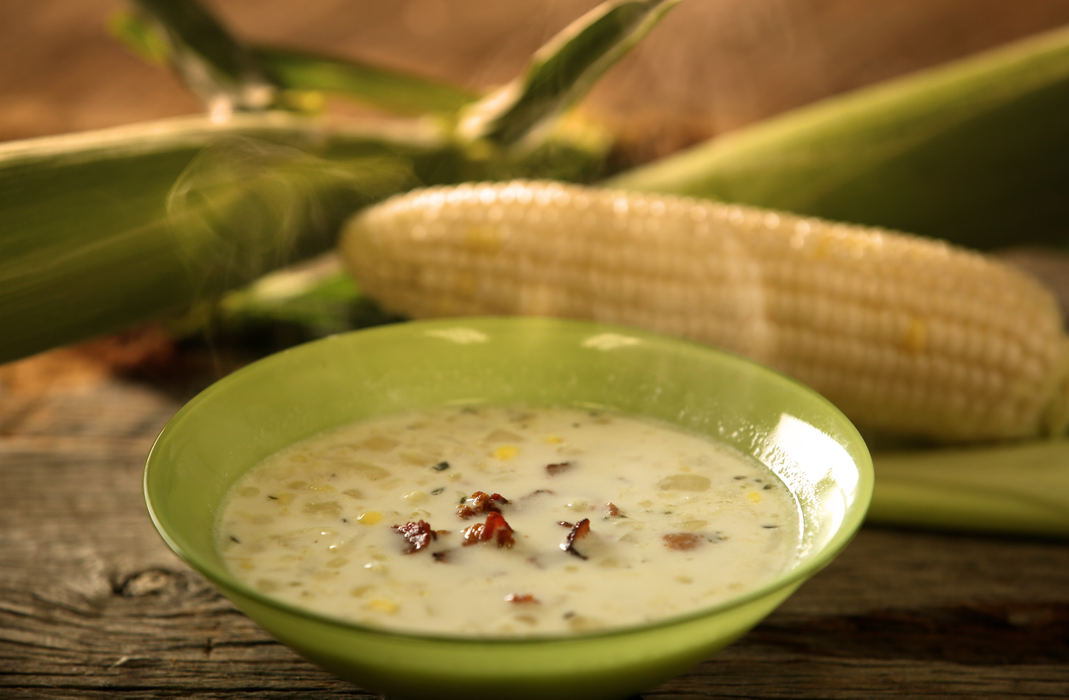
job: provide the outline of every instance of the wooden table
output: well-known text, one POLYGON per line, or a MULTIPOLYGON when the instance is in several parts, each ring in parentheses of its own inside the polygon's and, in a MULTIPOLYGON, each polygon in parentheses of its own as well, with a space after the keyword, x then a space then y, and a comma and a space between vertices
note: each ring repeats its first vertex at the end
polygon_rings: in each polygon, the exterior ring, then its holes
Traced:
MULTIPOLYGON (((105 372, 95 345, 96 359, 86 351, 64 350, 0 368, 0 487, 5 507, 0 510, 0 697, 184 696, 227 697, 333 696, 372 697, 309 664, 265 634, 169 552, 148 521, 141 494, 141 469, 153 437, 186 397, 222 372, 182 357, 170 358, 168 374, 132 378, 105 372)), ((820 696, 1069 696, 1069 543, 864 528, 837 560, 742 640, 688 673, 644 694, 648 698, 820 696)))

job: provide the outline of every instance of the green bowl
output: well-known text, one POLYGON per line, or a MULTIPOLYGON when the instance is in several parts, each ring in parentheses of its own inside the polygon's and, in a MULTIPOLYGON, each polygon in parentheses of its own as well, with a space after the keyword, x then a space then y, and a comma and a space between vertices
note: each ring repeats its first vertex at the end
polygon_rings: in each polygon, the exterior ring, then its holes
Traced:
POLYGON ((841 550, 859 526, 870 499, 873 477, 870 455, 856 429, 834 406, 811 390, 747 360, 700 345, 619 327, 539 318, 489 318, 405 323, 335 336, 273 355, 231 374, 194 398, 164 427, 148 457, 143 483, 150 517, 168 545, 273 636, 323 668, 388 697, 589 698, 627 696, 684 672, 750 629, 841 550), (324 430, 365 417, 458 402, 532 403, 602 408, 664 420, 721 439, 768 465, 797 497, 803 510, 803 546, 796 565, 777 579, 725 603, 660 622, 596 633, 532 638, 487 638, 390 632, 304 611, 252 589, 228 573, 213 546, 213 527, 221 498, 245 471, 280 448, 324 430))

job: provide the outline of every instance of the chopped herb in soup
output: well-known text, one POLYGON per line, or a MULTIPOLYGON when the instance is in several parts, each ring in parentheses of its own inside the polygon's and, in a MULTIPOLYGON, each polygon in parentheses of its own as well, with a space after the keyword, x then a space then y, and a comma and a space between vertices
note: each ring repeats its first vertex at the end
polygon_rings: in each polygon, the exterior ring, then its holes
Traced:
POLYGON ((574 410, 469 406, 388 417, 354 424, 293 445, 267 459, 236 482, 222 507, 216 538, 223 560, 235 575, 272 597, 344 619, 413 632, 507 636, 595 630, 635 624, 686 613, 728 599, 776 576, 792 563, 800 540, 799 509, 791 494, 767 468, 709 439, 654 422, 610 414, 574 410))

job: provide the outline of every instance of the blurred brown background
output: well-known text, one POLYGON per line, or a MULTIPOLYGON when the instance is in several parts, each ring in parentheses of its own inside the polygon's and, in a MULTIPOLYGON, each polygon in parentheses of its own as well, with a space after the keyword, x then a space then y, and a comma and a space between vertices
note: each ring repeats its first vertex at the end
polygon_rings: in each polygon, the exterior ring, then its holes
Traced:
MULTIPOLYGON (((1069 2, 1060 0, 729 0, 686 0, 603 81, 587 105, 612 124, 673 144, 720 132, 840 91, 927 66, 1069 22, 1069 2)), ((545 0, 484 2, 476 0, 206 0, 242 38, 306 47, 372 60, 480 89, 506 80, 518 72, 534 48, 576 16, 596 4, 595 0, 545 0)), ((0 140, 95 128, 198 111, 199 104, 166 70, 145 64, 108 35, 107 23, 123 0, 3 0, 0 4, 0 100, 0 140)))

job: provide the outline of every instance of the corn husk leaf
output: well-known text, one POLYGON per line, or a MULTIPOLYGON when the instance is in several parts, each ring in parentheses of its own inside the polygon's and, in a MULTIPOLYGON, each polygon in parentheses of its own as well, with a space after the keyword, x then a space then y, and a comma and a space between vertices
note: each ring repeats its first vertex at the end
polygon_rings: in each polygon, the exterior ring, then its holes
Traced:
POLYGON ((236 114, 223 124, 202 117, 168 120, 81 134, 42 138, 0 145, 0 356, 1 362, 105 332, 216 297, 282 267, 333 248, 342 222, 358 208, 398 191, 420 185, 528 176, 587 178, 598 172, 605 153, 589 142, 560 135, 529 151, 488 153, 458 145, 448 134, 423 122, 392 125, 351 123, 341 126, 282 112, 236 114))
POLYGON ((612 0, 599 5, 564 29, 538 50, 524 73, 469 108, 461 119, 460 132, 464 137, 475 140, 483 139, 497 144, 508 145, 519 142, 588 92, 597 80, 659 22, 679 0, 612 0))
POLYGON ((158 66, 166 66, 170 60, 172 53, 171 46, 165 32, 161 30, 150 20, 141 13, 121 10, 112 15, 108 23, 108 30, 111 35, 146 62, 158 66))
MULTIPOLYGON (((234 37, 215 17, 196 0, 133 0, 142 18, 159 28, 169 47, 169 59, 188 87, 198 94, 212 109, 242 109, 260 110, 276 104, 276 90, 265 75, 251 51, 234 37)), ((151 46, 154 54, 160 51, 161 41, 140 41, 141 46, 151 46)), ((132 27, 112 24, 119 27, 118 36, 130 36, 133 32, 132 27)))
POLYGON ((403 317, 387 312, 361 292, 352 276, 347 273, 334 253, 328 253, 263 276, 246 287, 227 293, 220 299, 196 305, 187 313, 166 323, 169 331, 180 337, 207 337, 215 347, 222 344, 255 348, 259 352, 270 351, 349 330, 402 321, 403 317))
POLYGON ((1069 439, 931 450, 874 451, 876 485, 867 518, 872 523, 899 526, 1069 538, 1069 439))
POLYGON ((924 234, 980 249, 1026 244, 1069 246, 1069 118, 1069 28, 1065 28, 1011 44, 1003 48, 824 101, 726 135, 612 179, 612 186, 712 198, 924 234))
POLYGON ((411 115, 435 115, 453 118, 460 109, 478 98, 476 94, 448 84, 371 64, 279 47, 255 46, 253 52, 269 78, 277 85, 288 90, 319 92, 344 97, 398 114, 411 115))
POLYGON ((37 139, 0 146, 0 202, 4 234, 0 239, 0 326, 5 332, 0 348, 0 362, 120 327, 245 284, 273 269, 332 247, 339 222, 361 205, 416 182, 412 165, 420 160, 419 148, 389 141, 378 133, 329 132, 285 115, 250 115, 222 127, 200 118, 162 122, 86 134, 37 139))
MULTIPOLYGON (((336 96, 393 113, 407 115, 437 115, 453 118, 462 107, 478 99, 477 94, 452 85, 380 66, 306 51, 251 43, 248 47, 248 55, 258 68, 259 75, 280 90, 275 104, 297 110, 316 111, 322 108, 324 95, 336 96)), ((164 65, 173 60, 172 45, 159 25, 136 13, 122 12, 113 17, 111 28, 114 34, 128 46, 148 61, 164 65)))

